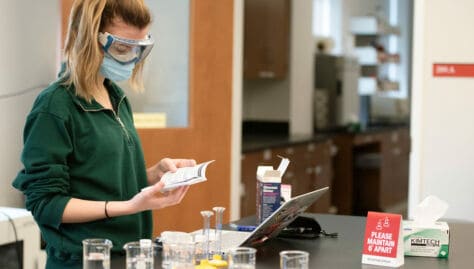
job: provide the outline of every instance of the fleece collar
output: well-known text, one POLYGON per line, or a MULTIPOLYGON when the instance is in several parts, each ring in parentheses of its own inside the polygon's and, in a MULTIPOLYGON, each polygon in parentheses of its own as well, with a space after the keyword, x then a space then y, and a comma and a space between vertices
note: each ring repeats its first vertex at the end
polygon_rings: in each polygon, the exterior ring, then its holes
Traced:
MULTIPOLYGON (((76 94, 74 86, 67 88, 71 95, 74 102, 85 111, 92 112, 96 111, 107 110, 94 99, 90 102, 80 96, 76 94)), ((113 104, 117 104, 117 107, 125 97, 124 92, 116 84, 109 80, 105 78, 104 85, 109 93, 111 100, 113 104)))

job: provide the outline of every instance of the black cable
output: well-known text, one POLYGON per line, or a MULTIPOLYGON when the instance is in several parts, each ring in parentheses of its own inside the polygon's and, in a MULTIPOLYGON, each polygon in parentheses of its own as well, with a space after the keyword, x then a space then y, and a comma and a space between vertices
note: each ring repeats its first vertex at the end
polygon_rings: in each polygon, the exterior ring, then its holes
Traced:
POLYGON ((12 227, 14 232, 15 242, 15 248, 17 255, 18 263, 20 267, 18 268, 23 268, 23 261, 21 255, 21 251, 18 238, 16 226, 13 220, 9 215, 2 211, 0 211, 0 213, 6 216, 12 227))

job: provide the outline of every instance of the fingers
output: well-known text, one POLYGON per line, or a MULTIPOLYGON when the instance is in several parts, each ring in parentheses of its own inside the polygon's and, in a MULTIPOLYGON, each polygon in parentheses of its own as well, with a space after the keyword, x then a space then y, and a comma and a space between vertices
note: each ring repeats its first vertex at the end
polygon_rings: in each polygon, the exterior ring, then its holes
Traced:
POLYGON ((172 172, 176 172, 177 168, 177 167, 173 159, 167 158, 163 158, 159 163, 159 169, 164 173, 168 171, 172 172))
POLYGON ((181 186, 183 187, 179 187, 174 190, 167 193, 165 197, 161 197, 166 201, 164 201, 166 205, 165 207, 175 205, 180 203, 184 197, 186 193, 189 188, 189 186, 181 186))
POLYGON ((197 162, 193 159, 177 159, 165 158, 160 161, 158 166, 160 171, 163 173, 170 171, 171 172, 176 172, 177 168, 195 166, 197 162))
POLYGON ((186 193, 189 188, 189 186, 183 186, 185 187, 181 187, 176 191, 174 199, 174 205, 181 203, 181 202, 184 197, 186 193))
POLYGON ((178 196, 179 196, 178 203, 180 203, 189 189, 190 186, 184 186, 180 188, 179 192, 180 192, 178 196))
POLYGON ((174 159, 176 167, 185 167, 194 166, 196 165, 196 161, 193 159, 174 159))
POLYGON ((154 193, 161 192, 164 187, 165 187, 165 183, 160 181, 158 183, 154 184, 152 190, 153 188, 154 193))

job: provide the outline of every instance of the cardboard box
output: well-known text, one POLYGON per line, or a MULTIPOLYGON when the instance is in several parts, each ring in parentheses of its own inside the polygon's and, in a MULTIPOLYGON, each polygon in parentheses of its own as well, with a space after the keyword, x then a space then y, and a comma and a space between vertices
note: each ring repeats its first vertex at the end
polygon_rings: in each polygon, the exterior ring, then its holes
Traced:
POLYGON ((432 225, 418 226, 412 221, 403 221, 403 227, 404 249, 405 256, 418 256, 429 257, 448 258, 449 254, 449 241, 450 233, 448 224, 445 222, 436 222, 432 225))
POLYGON ((257 171, 257 191, 256 189, 257 197, 256 202, 257 220, 257 224, 259 224, 269 216, 277 209, 280 207, 281 199, 281 173, 277 170, 273 170, 273 167, 269 166, 258 166, 257 171))

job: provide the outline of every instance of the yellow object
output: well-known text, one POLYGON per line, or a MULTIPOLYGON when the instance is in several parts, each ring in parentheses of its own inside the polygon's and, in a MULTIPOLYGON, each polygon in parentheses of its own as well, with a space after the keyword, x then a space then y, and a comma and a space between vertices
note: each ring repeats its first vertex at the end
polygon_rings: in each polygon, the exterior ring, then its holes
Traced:
POLYGON ((216 268, 227 268, 228 265, 227 261, 224 260, 223 261, 221 256, 217 254, 215 254, 214 253, 213 258, 210 262, 209 260, 209 264, 215 267, 216 268))
POLYGON ((199 265, 195 266, 195 269, 224 269, 228 267, 228 265, 227 261, 221 259, 223 258, 219 255, 215 254, 214 256, 213 254, 213 259, 209 261, 210 260, 201 260, 199 265))
POLYGON ((208 260, 200 260, 200 264, 196 266, 195 265, 195 269, 216 269, 216 267, 215 267, 211 265, 210 265, 208 260))

